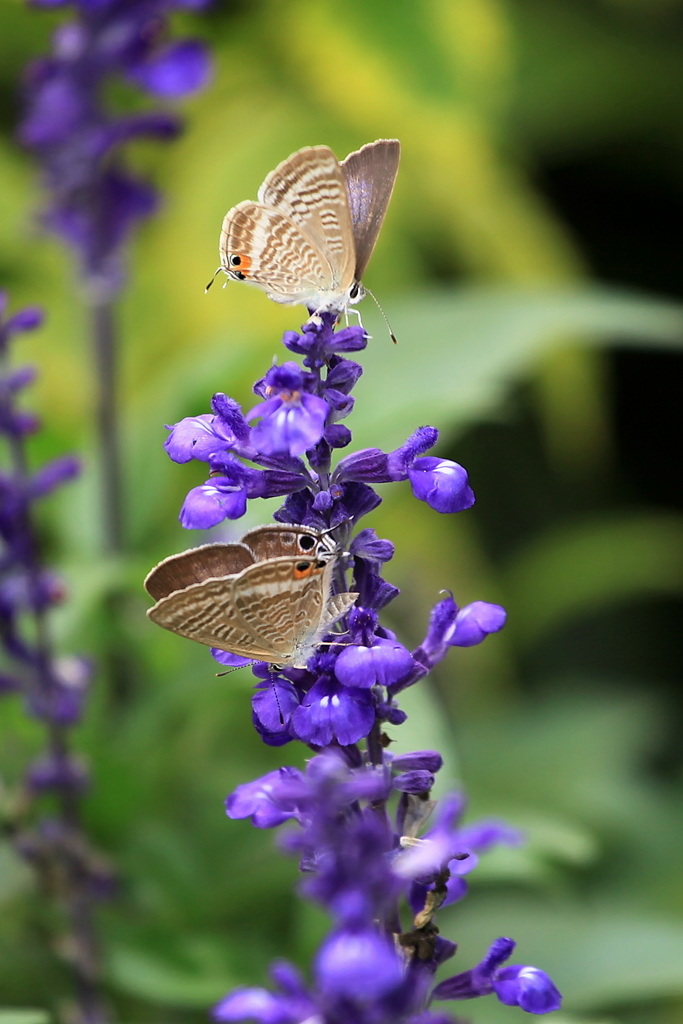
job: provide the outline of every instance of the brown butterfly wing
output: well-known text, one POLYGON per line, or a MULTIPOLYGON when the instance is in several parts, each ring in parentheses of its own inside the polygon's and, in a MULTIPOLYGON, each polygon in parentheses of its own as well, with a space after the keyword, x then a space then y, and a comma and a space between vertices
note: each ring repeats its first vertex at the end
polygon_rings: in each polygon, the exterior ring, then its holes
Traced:
POLYGON ((236 574, 257 560, 250 547, 242 543, 225 544, 217 543, 198 547, 167 557, 151 570, 144 581, 144 585, 149 594, 156 600, 209 578, 220 577, 236 574))
MULTIPOLYGON (((208 646, 214 647, 256 660, 273 661, 273 653, 268 647, 264 647, 251 626, 243 622, 235 606, 234 593, 234 583, 245 574, 220 579, 210 579, 175 592, 163 598, 147 611, 147 615, 153 622, 178 635, 208 646)), ((258 568, 252 564, 249 569, 258 568)))
POLYGON ((224 218, 219 247, 221 266, 229 273, 239 272, 245 281, 263 289, 273 301, 292 304, 305 303, 311 296, 330 289, 333 285, 332 269, 325 257, 290 218, 276 210, 252 201, 244 201, 229 211, 224 218), (239 265, 232 263, 233 257, 239 257, 239 265))
POLYGON ((398 140, 377 140, 350 154, 340 165, 345 176, 355 244, 356 262, 354 270, 355 280, 360 281, 372 254, 391 198, 400 160, 400 144, 398 140))
POLYGON ((346 180, 335 154, 328 146, 305 147, 283 161, 267 176, 258 192, 259 202, 280 212, 297 224, 316 249, 326 257, 332 270, 332 287, 345 291, 352 285, 356 260, 353 228, 349 207, 346 180))
POLYGON ((297 525, 281 524, 267 524, 248 531, 240 541, 254 553, 254 560, 259 561, 279 557, 300 557, 304 556, 315 557, 321 555, 334 553, 335 545, 329 533, 322 534, 315 530, 297 525))

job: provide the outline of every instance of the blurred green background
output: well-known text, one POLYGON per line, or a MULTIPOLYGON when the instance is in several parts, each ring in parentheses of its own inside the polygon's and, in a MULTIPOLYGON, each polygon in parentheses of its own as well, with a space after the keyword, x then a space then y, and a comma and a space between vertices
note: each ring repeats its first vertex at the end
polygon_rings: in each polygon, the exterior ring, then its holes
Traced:
MULTIPOLYGON (((297 866, 274 852, 274 836, 225 818, 221 801, 234 786, 285 763, 301 764, 305 751, 264 747, 250 726, 250 673, 218 679, 208 652, 147 623, 141 580, 157 559, 207 538, 181 530, 176 517, 185 492, 204 479, 200 465, 174 466, 163 453, 164 424, 208 410, 212 392, 223 389, 250 408, 250 385, 282 351, 279 336, 302 322, 304 310, 276 306, 246 286, 202 292, 216 265, 220 222, 228 207, 255 194, 268 169, 300 146, 326 142, 341 156, 376 137, 399 137, 404 151, 396 192, 366 279, 381 301, 400 343, 394 348, 370 299, 361 308, 372 339, 356 399, 355 446, 397 447, 417 424, 432 423, 443 431, 436 454, 465 464, 479 499, 474 509, 456 517, 439 516, 398 484, 367 523, 398 544, 387 577, 403 590, 385 618, 407 644, 418 643, 440 589, 450 588, 460 604, 481 598, 506 605, 510 624, 480 648, 453 652, 429 681, 405 695, 409 721, 393 733, 397 752, 436 745, 447 758, 440 787, 466 786, 473 816, 496 813, 528 831, 527 847, 483 857, 466 902, 441 913, 441 932, 460 944, 455 971, 477 962, 492 938, 509 934, 519 941, 517 961, 546 968, 566 996, 557 1024, 674 1024, 683 1020, 683 833, 680 698, 683 494, 679 452, 683 329, 683 2, 674 0, 224 0, 205 16, 176 22, 211 42, 217 69, 210 89, 185 105, 186 133, 173 145, 137 144, 129 156, 163 191, 163 209, 136 237, 120 312, 128 557, 115 561, 102 555, 93 418, 93 366, 75 268, 61 246, 34 226, 40 195, 35 165, 12 139, 20 112, 18 85, 25 62, 45 51, 59 15, 0 0, 0 283, 17 306, 41 302, 48 322, 14 353, 42 370, 31 400, 46 422, 33 447, 34 461, 68 450, 84 455, 85 475, 42 508, 47 554, 69 583, 69 600, 55 618, 60 649, 88 653, 102 666, 78 743, 96 777, 86 814, 90 834, 121 871, 121 895, 101 912, 109 997, 121 1021, 195 1022, 233 984, 263 982, 268 961, 284 955, 305 967, 327 922, 293 897, 297 866), (127 692, 113 696, 106 668, 115 652, 125 652, 127 692), (109 594, 126 594, 120 622, 103 613, 109 594)), ((0 846, 0 1006, 51 1006, 69 990, 47 946, 51 919, 26 869, 0 846)), ((0 779, 9 791, 42 741, 40 730, 8 699, 0 707, 0 779)), ((468 1004, 462 1016, 481 1024, 522 1018, 489 999, 468 1004)), ((229 538, 272 515, 272 502, 221 534, 229 538)))

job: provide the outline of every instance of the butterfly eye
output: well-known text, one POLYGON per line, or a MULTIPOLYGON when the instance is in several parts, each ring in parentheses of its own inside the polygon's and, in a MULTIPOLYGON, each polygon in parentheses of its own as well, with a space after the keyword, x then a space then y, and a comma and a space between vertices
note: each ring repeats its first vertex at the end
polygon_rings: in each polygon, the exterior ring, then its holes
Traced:
POLYGON ((354 299, 358 296, 360 287, 359 282, 354 282, 354 283, 350 290, 349 294, 349 298, 354 299))

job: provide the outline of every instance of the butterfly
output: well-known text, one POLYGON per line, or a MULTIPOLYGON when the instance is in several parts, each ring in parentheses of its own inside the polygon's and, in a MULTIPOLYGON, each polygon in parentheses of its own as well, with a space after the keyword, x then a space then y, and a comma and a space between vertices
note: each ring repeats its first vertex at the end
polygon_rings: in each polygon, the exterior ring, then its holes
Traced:
POLYGON ((323 312, 342 313, 365 296, 361 280, 376 243, 393 190, 400 157, 400 142, 382 139, 365 145, 340 162, 328 146, 306 147, 292 154, 269 173, 258 191, 258 202, 244 201, 231 209, 224 218, 219 244, 220 266, 215 274, 223 271, 229 279, 248 282, 262 289, 270 299, 282 304, 305 304, 314 317, 323 312))
POLYGON ((272 524, 251 529, 238 543, 218 543, 190 549, 162 560, 146 577, 144 586, 157 603, 146 612, 151 620, 174 633, 239 656, 283 667, 304 668, 327 631, 355 604, 358 593, 333 593, 333 579, 338 560, 335 544, 329 533, 323 533, 301 526, 272 524))

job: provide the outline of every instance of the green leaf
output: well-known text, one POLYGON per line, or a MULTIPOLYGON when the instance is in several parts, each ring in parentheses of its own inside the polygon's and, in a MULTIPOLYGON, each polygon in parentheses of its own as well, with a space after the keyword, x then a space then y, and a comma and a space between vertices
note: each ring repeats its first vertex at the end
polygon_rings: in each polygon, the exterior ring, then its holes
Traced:
POLYGON ((0 1008, 0 1024, 47 1024, 50 1020, 50 1016, 45 1010, 36 1008, 14 1008, 4 1009, 0 1008))
POLYGON ((364 317, 374 336, 363 356, 364 375, 357 387, 354 414, 354 437, 360 447, 369 445, 390 449, 399 445, 416 424, 437 423, 444 435, 452 435, 499 408, 511 386, 528 374, 542 355, 578 337, 590 345, 627 344, 683 348, 683 306, 677 303, 606 289, 589 288, 558 290, 492 289, 472 288, 460 290, 418 293, 402 301, 384 300, 399 344, 392 346, 379 316, 364 311, 364 317))

